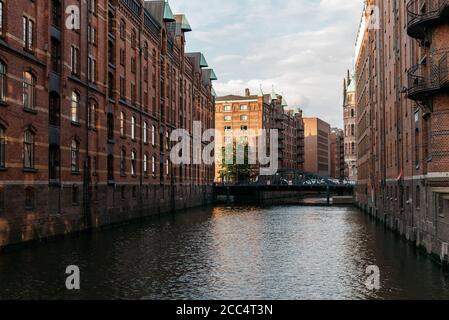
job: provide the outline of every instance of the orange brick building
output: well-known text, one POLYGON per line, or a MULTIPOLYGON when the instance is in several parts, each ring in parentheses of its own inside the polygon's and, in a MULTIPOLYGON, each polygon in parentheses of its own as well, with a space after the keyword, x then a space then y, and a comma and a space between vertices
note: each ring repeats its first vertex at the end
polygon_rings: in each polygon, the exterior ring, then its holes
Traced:
POLYGON ((373 26, 372 21, 379 22, 379 28, 362 28, 359 38, 360 47, 356 63, 356 90, 358 161, 358 177, 357 200, 362 207, 413 242, 447 262, 449 237, 449 135, 447 129, 449 125, 448 62, 449 27, 448 23, 449 1, 433 1, 411 0, 406 2, 367 1, 367 10, 364 16, 365 26, 373 26))
POLYGON ((304 170, 307 172, 314 173, 326 177, 331 177, 331 167, 330 144, 330 137, 331 129, 329 124, 318 118, 304 118, 305 155, 304 160, 305 158, 304 170))
MULTIPOLYGON (((230 95, 216 98, 215 113, 215 127, 219 132, 221 136, 221 140, 216 141, 216 150, 221 150, 230 143, 247 143, 257 146, 257 141, 253 139, 249 136, 252 132, 257 140, 262 129, 267 131, 267 150, 264 154, 269 155, 271 151, 270 148, 269 133, 271 129, 278 129, 279 138, 278 145, 278 166, 279 170, 303 170, 304 140, 302 114, 302 110, 289 108, 282 96, 275 93, 267 94, 252 95, 247 88, 244 96, 230 95), (233 137, 226 137, 228 132, 232 132, 233 137)), ((222 157, 217 151, 216 173, 215 180, 221 182, 220 174, 222 157)), ((261 165, 258 161, 252 168, 252 178, 256 178, 259 174, 261 165)))
POLYGON ((0 0, 0 246, 62 234, 205 203, 210 197, 215 167, 208 165, 172 165, 169 160, 170 134, 175 128, 183 128, 191 132, 194 121, 200 121, 204 129, 214 127, 214 99, 211 81, 215 79, 215 74, 208 68, 202 53, 185 53, 186 32, 192 31, 184 15, 174 15, 166 1, 116 0, 88 0, 14 1, 0 0), (70 17, 66 15, 67 7, 75 13, 79 8, 79 14, 70 17), (76 22, 78 15, 81 20, 68 28, 66 20, 76 22))

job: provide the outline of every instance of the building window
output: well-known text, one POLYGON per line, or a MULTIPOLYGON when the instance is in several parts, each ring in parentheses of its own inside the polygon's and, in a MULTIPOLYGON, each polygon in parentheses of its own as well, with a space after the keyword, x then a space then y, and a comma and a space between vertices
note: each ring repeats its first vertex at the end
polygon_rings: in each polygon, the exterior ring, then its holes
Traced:
POLYGON ((120 77, 120 99, 124 101, 126 101, 126 84, 125 79, 124 77, 120 77))
POLYGON ((60 45, 59 41, 53 38, 51 40, 51 63, 52 71, 56 73, 60 73, 61 58, 61 54, 60 45))
POLYGON ((143 48, 144 52, 144 59, 147 60, 149 56, 148 48, 148 44, 145 40, 144 45, 144 50, 143 48))
POLYGON ((71 73, 74 75, 78 76, 79 74, 79 50, 77 47, 73 46, 71 46, 71 73))
POLYGON ((2 126, 0 126, 0 168, 5 168, 6 166, 6 143, 5 128, 2 126))
POLYGON ((136 175, 136 152, 134 151, 132 151, 131 156, 131 175, 134 176, 136 175))
POLYGON ((168 177, 169 173, 169 168, 170 170, 169 165, 169 161, 167 158, 166 163, 166 174, 168 177))
POLYGON ((241 121, 248 121, 248 116, 246 115, 242 115, 240 118, 241 121))
POLYGON ((143 170, 145 175, 148 175, 148 155, 146 154, 144 154, 143 165, 143 170))
POLYGON ((52 180, 59 180, 60 166, 60 150, 58 146, 52 145, 49 148, 49 179, 52 180))
POLYGON ((31 187, 27 187, 25 190, 25 209, 28 210, 33 210, 35 206, 35 193, 33 188, 31 187))
POLYGON ((152 145, 155 146, 156 142, 156 129, 154 125, 152 125, 152 133, 151 131, 152 135, 151 139, 152 141, 152 145))
POLYGON ((60 101, 59 96, 56 92, 51 92, 49 98, 49 124, 53 126, 60 126, 60 101))
POLYGON ((78 141, 74 139, 71 143, 71 170, 72 174, 76 174, 79 173, 79 143, 78 141))
POLYGON ((156 173, 156 160, 154 156, 152 156, 152 174, 155 175, 156 173))
POLYGON ((0 35, 3 35, 4 31, 4 4, 3 0, 0 0, 0 35))
POLYGON ((125 66, 126 62, 126 53, 125 49, 122 49, 121 47, 119 56, 120 60, 120 64, 123 66, 125 66))
POLYGON ((88 60, 88 81, 93 83, 94 82, 96 81, 96 61, 93 57, 89 57, 88 60))
POLYGON ((80 97, 78 93, 74 91, 72 92, 71 103, 71 121, 74 123, 78 123, 79 121, 78 114, 80 101, 80 97))
POLYGON ((95 102, 90 102, 89 105, 89 115, 88 113, 89 119, 89 128, 93 130, 95 130, 97 127, 97 114, 98 110, 97 105, 95 102))
POLYGON ((232 116, 225 116, 224 119, 225 122, 231 122, 232 120, 232 116))
POLYGON ((97 8, 96 0, 90 0, 89 3, 89 9, 90 13, 95 14, 96 14, 97 8))
POLYGON ((24 72, 23 77, 23 107, 26 109, 30 110, 34 110, 35 108, 35 97, 36 93, 35 82, 35 77, 29 72, 24 72))
POLYGON ((131 119, 131 139, 134 140, 135 140, 136 137, 135 136, 136 131, 135 130, 136 122, 136 118, 133 116, 131 119))
POLYGON ((5 213, 5 193, 3 188, 0 188, 0 215, 5 213))
POLYGON ((108 136, 108 140, 112 141, 113 139, 114 141, 114 117, 112 113, 108 113, 107 118, 107 124, 108 136))
POLYGON ((24 16, 23 19, 23 37, 22 39, 24 44, 24 48, 31 51, 33 49, 34 43, 34 21, 24 16))
POLYGON ((125 137, 126 123, 126 116, 124 112, 121 112, 120 115, 120 133, 121 137, 125 137))
POLYGON ((121 150, 120 165, 120 173, 123 177, 126 173, 126 152, 124 148, 121 150))
POLYGON ((0 103, 2 103, 6 102, 6 93, 7 89, 6 82, 6 66, 1 60, 0 63, 0 103))
POLYGON ((240 108, 241 111, 248 111, 248 105, 241 105, 240 108))
POLYGON ((122 20, 120 24, 120 35, 121 39, 125 40, 126 38, 126 25, 124 21, 122 20))
POLYGON ((224 108, 224 112, 232 112, 232 106, 228 105, 225 105, 224 108))
POLYGON ((136 41, 137 36, 136 35, 136 31, 134 30, 132 30, 131 39, 131 44, 132 48, 136 48, 137 44, 137 39, 136 41))
POLYGON ((134 83, 131 83, 131 101, 134 105, 136 102, 136 87, 134 83))
POLYGON ((114 179, 114 156, 110 154, 107 159, 107 165, 108 179, 109 181, 113 181, 114 179))
POLYGON ((24 133, 23 148, 23 152, 24 168, 27 169, 34 169, 34 156, 35 152, 34 147, 35 149, 34 133, 30 130, 26 130, 24 133))
POLYGON ((148 142, 148 125, 146 121, 143 124, 143 141, 146 145, 148 142))
POLYGON ((136 60, 133 56, 131 59, 131 71, 134 75, 136 72, 136 60))
POLYGON ((74 206, 78 206, 79 204, 79 187, 75 185, 73 185, 72 188, 72 205, 74 206))

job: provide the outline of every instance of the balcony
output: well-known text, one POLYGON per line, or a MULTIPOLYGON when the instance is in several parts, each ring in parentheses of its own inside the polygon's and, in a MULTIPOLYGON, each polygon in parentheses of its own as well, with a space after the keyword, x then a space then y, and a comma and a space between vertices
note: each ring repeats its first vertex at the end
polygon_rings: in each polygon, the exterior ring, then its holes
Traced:
POLYGON ((449 52, 447 49, 433 54, 427 62, 413 66, 408 72, 408 98, 415 101, 424 101, 433 95, 437 94, 449 87, 449 63, 448 56, 449 52))
POLYGON ((407 32, 409 36, 418 39, 424 39, 426 34, 426 29, 445 22, 449 16, 449 0, 411 0, 407 6, 407 32))

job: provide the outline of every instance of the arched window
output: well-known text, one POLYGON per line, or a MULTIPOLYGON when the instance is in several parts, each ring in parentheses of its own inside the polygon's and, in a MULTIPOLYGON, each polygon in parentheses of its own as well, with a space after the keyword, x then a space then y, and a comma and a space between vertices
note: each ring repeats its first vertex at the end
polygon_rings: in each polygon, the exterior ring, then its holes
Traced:
POLYGON ((35 81, 36 83, 35 78, 30 72, 24 72, 23 75, 23 107, 26 109, 30 110, 34 110, 35 108, 35 81))
POLYGON ((31 130, 27 130, 24 132, 23 149, 23 159, 24 163, 23 164, 25 169, 34 169, 34 163, 35 145, 34 147, 35 139, 34 134, 31 130))
POLYGON ((155 146, 156 142, 156 129, 154 125, 152 125, 152 133, 151 131, 152 137, 151 136, 152 141, 152 145, 155 146))
POLYGON ((355 144, 356 143, 352 142, 351 147, 351 151, 352 155, 355 155, 355 144))
POLYGON ((134 151, 132 151, 131 156, 131 173, 134 177, 136 174, 136 152, 134 151))
POLYGON ((143 162, 143 170, 145 175, 149 174, 148 173, 148 156, 145 152, 143 162))
POLYGON ((351 109, 351 117, 354 118, 355 114, 354 109, 351 109))
POLYGON ((96 129, 97 127, 97 115, 98 109, 97 104, 93 101, 92 100, 89 104, 89 128, 92 129, 96 129))
POLYGON ((80 98, 78 93, 74 91, 72 92, 71 101, 71 121, 75 123, 78 123, 79 121, 78 115, 79 111, 80 98))
POLYGON ((152 156, 152 170, 153 176, 156 172, 156 160, 155 156, 152 156))
POLYGON ((31 187, 27 187, 25 190, 25 209, 28 210, 33 210, 35 205, 35 193, 33 188, 31 187))
POLYGON ((79 143, 77 140, 73 139, 71 143, 71 169, 72 173, 79 173, 79 143))
POLYGON ((131 118, 131 139, 134 140, 135 140, 136 136, 135 135, 136 131, 135 130, 136 123, 136 119, 133 115, 131 118))
POLYGON ((120 173, 123 177, 126 173, 126 151, 123 147, 121 151, 120 162, 120 173))
POLYGON ((120 115, 120 133, 121 137, 125 137, 126 121, 126 116, 124 112, 121 112, 120 115))
POLYGON ((166 174, 168 177, 169 173, 169 161, 167 158, 166 163, 166 174))
POLYGON ((143 124, 143 141, 145 144, 148 143, 148 131, 147 133, 148 129, 148 125, 146 121, 143 124))
POLYGON ((51 92, 49 96, 49 121, 50 125, 55 126, 59 126, 60 124, 60 101, 59 96, 56 92, 51 92))
MULTIPOLYGON (((6 93, 7 89, 6 82, 6 66, 1 60, 0 62, 0 103, 6 101, 6 93)), ((0 0, 0 5, 1 7, 2 3, 0 0)))

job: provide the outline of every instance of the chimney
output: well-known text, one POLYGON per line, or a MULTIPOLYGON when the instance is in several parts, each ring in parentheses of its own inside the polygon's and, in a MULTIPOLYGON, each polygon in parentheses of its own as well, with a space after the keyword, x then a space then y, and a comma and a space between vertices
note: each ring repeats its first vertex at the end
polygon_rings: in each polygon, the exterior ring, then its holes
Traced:
POLYGON ((246 88, 245 91, 245 96, 248 97, 252 94, 250 94, 250 89, 248 88, 246 88))

